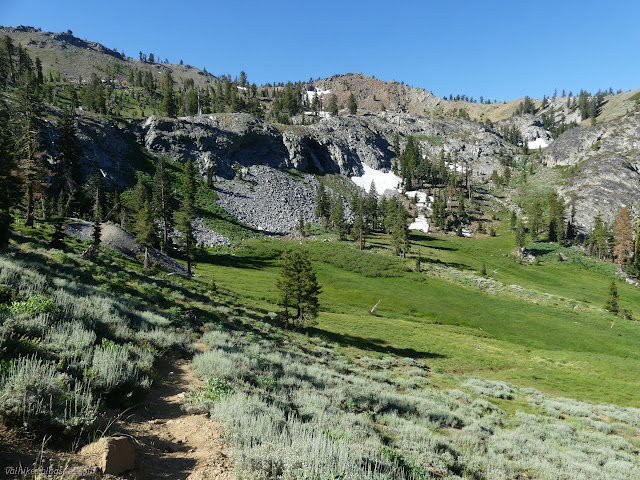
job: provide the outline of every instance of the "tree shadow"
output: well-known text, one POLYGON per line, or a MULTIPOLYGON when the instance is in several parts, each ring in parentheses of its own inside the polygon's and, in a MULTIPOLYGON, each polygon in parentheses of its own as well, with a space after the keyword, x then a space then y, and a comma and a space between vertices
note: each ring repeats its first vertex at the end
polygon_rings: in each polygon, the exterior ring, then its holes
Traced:
POLYGON ((266 268, 270 266, 273 260, 279 258, 280 254, 276 256, 270 256, 259 258, 248 256, 227 254, 225 255, 214 254, 206 251, 198 255, 198 262, 206 263, 212 265, 223 267, 229 267, 245 269, 251 269, 258 270, 266 268))
POLYGON ((468 270, 472 268, 469 265, 461 263, 455 262, 446 262, 436 258, 427 257, 421 257, 421 261, 423 264, 427 263, 449 267, 450 267, 462 270, 468 270))
POLYGON ((329 342, 333 342, 345 347, 353 346, 363 350, 372 351, 385 354, 388 354, 416 359, 425 359, 446 358, 443 355, 430 352, 417 350, 410 348, 399 348, 386 345, 384 340, 376 338, 368 338, 347 334, 341 334, 315 328, 307 328, 306 332, 324 339, 329 342))

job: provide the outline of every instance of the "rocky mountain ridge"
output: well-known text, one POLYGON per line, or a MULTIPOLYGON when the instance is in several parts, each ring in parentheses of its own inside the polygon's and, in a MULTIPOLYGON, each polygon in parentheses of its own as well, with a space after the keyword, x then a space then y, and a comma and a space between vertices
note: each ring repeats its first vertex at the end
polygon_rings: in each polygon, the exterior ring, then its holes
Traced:
MULTIPOLYGON (((424 90, 357 74, 346 74, 304 83, 304 96, 316 91, 325 101, 328 94, 335 93, 340 103, 345 103, 349 95, 355 94, 358 104, 358 115, 303 115, 297 125, 283 125, 241 113, 223 113, 176 118, 148 117, 143 122, 117 122, 104 116, 78 110, 78 125, 86 173, 97 165, 110 184, 121 188, 132 184, 140 153, 151 159, 161 155, 179 162, 194 158, 203 177, 210 173, 220 182, 235 182, 242 171, 249 172, 260 186, 260 175, 270 178, 269 185, 275 185, 282 176, 268 173, 263 169, 295 169, 305 174, 339 174, 349 177, 361 175, 365 166, 378 170, 388 170, 399 153, 393 147, 396 136, 401 150, 410 134, 417 139, 425 156, 434 159, 443 154, 471 168, 474 182, 491 190, 492 172, 503 174, 506 164, 516 165, 521 160, 523 143, 535 145, 541 156, 542 168, 563 169, 564 180, 554 186, 575 209, 575 222, 586 232, 599 212, 608 223, 623 204, 638 210, 640 121, 637 111, 640 93, 628 92, 606 96, 593 126, 582 125, 567 131, 554 141, 554 134, 546 128, 549 115, 556 124, 582 120, 570 97, 547 99, 544 109, 540 100, 532 100, 537 114, 513 115, 519 102, 483 104, 443 100, 424 90), (510 144, 504 134, 505 129, 517 129, 522 137, 522 145, 510 144), (467 114, 460 118, 460 108, 467 114)), ((157 77, 170 68, 177 82, 192 78, 196 87, 217 81, 216 77, 189 66, 138 61, 97 43, 79 39, 70 32, 55 34, 28 27, 0 28, 1 31, 42 59, 43 68, 61 72, 70 80, 88 77, 93 72, 102 77, 108 70, 115 88, 127 88, 127 72, 116 65, 151 71, 157 77)), ((292 226, 289 220, 273 224, 266 221, 265 212, 279 211, 272 201, 266 210, 259 206, 260 195, 249 195, 254 203, 246 207, 222 192, 220 201, 233 213, 255 229, 282 233, 292 226), (242 212, 245 207, 258 214, 255 218, 242 212)), ((313 206, 288 195, 293 188, 284 180, 278 192, 266 188, 264 194, 295 206, 288 214, 313 219, 313 206)), ((50 106, 47 134, 50 154, 53 158, 59 110, 50 106)), ((304 189, 310 197, 314 195, 314 182, 309 181, 304 189)), ((226 191, 234 193, 235 187, 230 183, 226 191)))

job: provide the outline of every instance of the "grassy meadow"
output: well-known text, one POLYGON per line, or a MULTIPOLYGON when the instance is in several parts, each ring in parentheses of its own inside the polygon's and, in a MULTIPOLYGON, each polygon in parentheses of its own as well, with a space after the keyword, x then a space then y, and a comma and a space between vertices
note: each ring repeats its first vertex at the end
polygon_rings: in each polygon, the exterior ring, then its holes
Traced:
MULTIPOLYGON (((361 252, 349 245, 336 242, 307 242, 322 289, 319 322, 314 332, 357 352, 361 350, 425 359, 446 385, 448 375, 479 375, 488 378, 510 381, 522 386, 538 388, 548 393, 586 400, 640 406, 638 371, 640 364, 640 328, 638 323, 621 319, 602 310, 614 272, 614 265, 588 260, 575 250, 536 244, 531 247, 541 253, 537 262, 520 264, 513 255, 514 241, 506 226, 497 237, 467 238, 413 234, 412 254, 405 260, 391 254, 386 235, 370 238, 368 250, 361 252), (479 272, 483 262, 492 281, 487 288, 479 272), (421 272, 415 271, 415 257, 419 251, 422 261, 421 272), (373 315, 368 312, 380 300, 373 315)), ((212 253, 196 267, 203 281, 213 277, 218 284, 236 293, 239 302, 274 311, 278 295, 275 281, 278 275, 277 260, 283 248, 296 248, 296 243, 264 240, 247 240, 239 248, 212 253)), ((634 311, 640 303, 639 289, 619 281, 620 305, 634 311)))

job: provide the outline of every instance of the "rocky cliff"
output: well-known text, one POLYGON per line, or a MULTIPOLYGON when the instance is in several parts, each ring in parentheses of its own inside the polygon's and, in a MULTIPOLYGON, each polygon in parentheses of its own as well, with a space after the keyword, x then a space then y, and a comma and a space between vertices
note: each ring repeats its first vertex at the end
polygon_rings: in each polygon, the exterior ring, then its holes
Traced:
POLYGON ((559 189, 567 200, 575 198, 576 223, 586 230, 592 227, 595 216, 600 212, 605 222, 611 223, 616 214, 623 205, 631 207, 636 213, 640 213, 640 113, 636 112, 595 127, 578 127, 567 132, 545 151, 544 158, 546 164, 551 167, 563 166, 569 170, 567 183, 559 189))
POLYGON ((202 173, 211 167, 218 176, 232 178, 238 168, 261 164, 277 168, 293 168, 309 173, 340 173, 347 176, 360 175, 363 164, 375 169, 390 168, 392 159, 397 156, 392 147, 394 136, 398 134, 402 148, 408 135, 415 135, 421 143, 425 155, 436 156, 442 151, 470 164, 477 175, 488 176, 499 164, 496 159, 499 153, 515 155, 513 147, 504 143, 500 136, 484 126, 464 120, 434 120, 406 114, 385 113, 376 115, 350 116, 323 118, 314 124, 276 128, 270 124, 244 114, 213 115, 174 119, 148 118, 144 125, 144 144, 149 151, 181 161, 191 158, 197 159, 202 173))

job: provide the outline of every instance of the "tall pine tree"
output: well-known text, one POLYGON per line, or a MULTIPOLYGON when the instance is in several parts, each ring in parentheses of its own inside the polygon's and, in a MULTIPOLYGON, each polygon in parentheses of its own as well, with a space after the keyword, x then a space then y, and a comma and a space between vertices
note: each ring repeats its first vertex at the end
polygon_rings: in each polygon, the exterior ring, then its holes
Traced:
POLYGON ((196 170, 193 162, 189 159, 184 167, 183 174, 183 199, 179 209, 175 215, 175 224, 179 234, 179 245, 187 263, 187 272, 190 277, 192 271, 192 264, 195 258, 196 241, 192 224, 195 213, 195 199, 197 183, 196 178, 196 170))
POLYGON ((156 170, 154 178, 152 202, 156 217, 160 221, 162 230, 161 241, 161 248, 163 253, 167 253, 170 241, 170 233, 172 229, 173 210, 172 207, 172 196, 170 178, 165 165, 164 160, 161 159, 156 166, 156 170))

